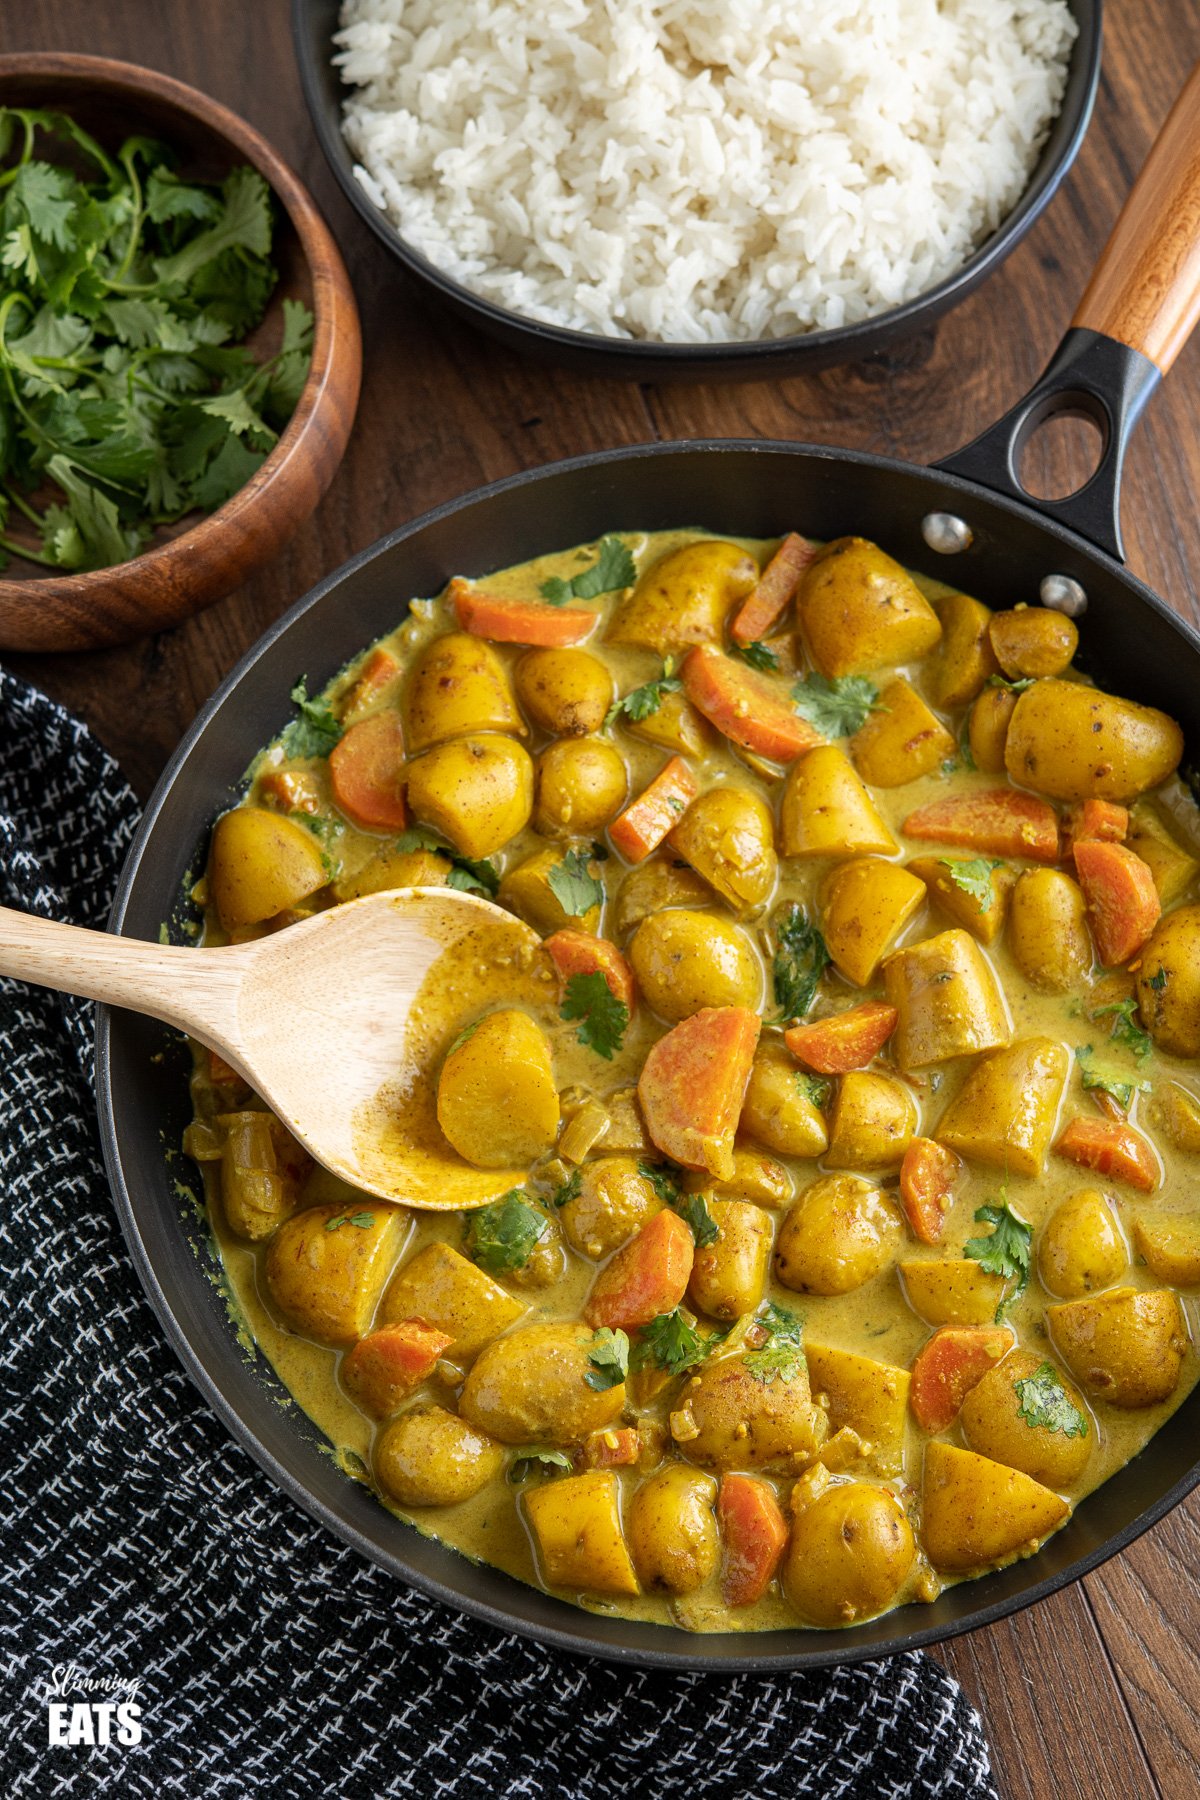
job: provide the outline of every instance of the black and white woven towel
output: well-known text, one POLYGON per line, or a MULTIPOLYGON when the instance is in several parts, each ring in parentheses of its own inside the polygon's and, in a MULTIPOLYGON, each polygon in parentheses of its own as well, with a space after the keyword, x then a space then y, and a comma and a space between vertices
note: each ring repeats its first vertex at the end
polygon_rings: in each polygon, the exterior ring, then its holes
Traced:
MULTIPOLYGON (((633 1670, 548 1651, 436 1606, 355 1556, 279 1494, 199 1400, 164 1342, 124 1249, 99 1160, 90 1083, 90 1007, 0 981, 0 1253, 4 1295, 0 1611, 4 1632, 0 1789, 5 1796, 166 1796, 478 1800, 502 1796, 687 1800, 995 1800, 979 1718, 939 1666, 917 1654, 828 1673, 771 1677, 674 1674, 633 1670), (142 1741, 105 1747, 48 1740, 78 1730, 67 1703, 114 1698, 100 1683, 136 1681, 142 1741)), ((99 926, 136 821, 136 807, 116 768, 79 723, 0 671, 0 902, 51 916, 99 926)))

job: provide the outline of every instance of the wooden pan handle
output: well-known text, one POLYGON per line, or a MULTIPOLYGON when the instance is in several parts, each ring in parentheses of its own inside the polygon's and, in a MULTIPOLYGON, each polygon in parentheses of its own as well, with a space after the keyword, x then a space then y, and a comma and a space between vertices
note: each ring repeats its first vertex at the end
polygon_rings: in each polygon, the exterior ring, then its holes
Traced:
POLYGON ((1166 375, 1200 317, 1200 64, 1191 75, 1153 147, 1130 194, 1071 323, 1110 337, 1145 355, 1166 375))

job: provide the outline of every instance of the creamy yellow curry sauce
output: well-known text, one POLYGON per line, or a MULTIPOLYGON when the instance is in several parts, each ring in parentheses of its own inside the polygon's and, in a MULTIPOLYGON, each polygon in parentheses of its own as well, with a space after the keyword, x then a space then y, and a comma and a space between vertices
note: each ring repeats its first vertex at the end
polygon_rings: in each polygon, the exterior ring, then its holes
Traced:
POLYGON ((1082 1497, 1138 1452, 1195 1384, 1200 1231, 1189 1190, 1200 1149, 1200 908, 1194 905, 1200 818, 1176 771, 1182 746, 1172 722, 1082 683, 1070 621, 1033 607, 994 614, 858 540, 746 542, 691 531, 616 536, 417 601, 399 629, 354 661, 258 759, 243 803, 218 823, 205 882, 206 942, 247 939, 364 892, 447 881, 496 898, 550 943, 516 962, 502 929, 433 971, 413 1025, 446 1138, 472 1165, 497 1167, 496 1203, 479 1215, 407 1213, 349 1189, 309 1162, 229 1070, 198 1052, 188 1149, 204 1166, 213 1235, 248 1332, 353 1475, 422 1532, 586 1608, 704 1630, 850 1624, 1036 1550, 1082 1497))

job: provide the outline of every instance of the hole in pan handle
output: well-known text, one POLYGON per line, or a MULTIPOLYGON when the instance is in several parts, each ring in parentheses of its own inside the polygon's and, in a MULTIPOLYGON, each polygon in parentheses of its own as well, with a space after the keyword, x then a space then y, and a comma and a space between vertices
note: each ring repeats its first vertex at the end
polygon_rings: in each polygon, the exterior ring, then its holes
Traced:
POLYGON ((1063 341, 1043 375, 1021 402, 978 438, 936 466, 1021 501, 1121 561, 1120 488, 1125 451, 1134 426, 1161 377, 1167 373, 1200 317, 1200 65, 1196 67, 1172 109, 1124 206, 1063 341), (1064 413, 1085 414, 1101 427, 1103 449, 1098 467, 1081 489, 1063 499, 1048 500, 1031 495, 1019 480, 1020 454, 1031 434, 1049 418, 1064 413))

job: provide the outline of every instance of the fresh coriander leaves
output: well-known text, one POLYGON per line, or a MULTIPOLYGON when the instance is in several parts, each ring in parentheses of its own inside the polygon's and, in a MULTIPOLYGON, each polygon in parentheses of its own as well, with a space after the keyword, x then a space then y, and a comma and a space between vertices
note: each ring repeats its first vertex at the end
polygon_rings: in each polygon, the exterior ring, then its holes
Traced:
POLYGON ((846 676, 831 678, 814 672, 793 684, 792 697, 797 711, 827 737, 834 738, 850 735, 860 730, 869 714, 879 708, 879 692, 864 676, 846 676))
POLYGON ((559 1449, 538 1445, 527 1445, 515 1447, 507 1472, 508 1481, 515 1484, 523 1483, 538 1469, 552 1473, 558 1470, 570 1470, 573 1466, 571 1459, 567 1453, 559 1449))
POLYGON ((1095 1053, 1091 1044, 1076 1046, 1074 1054, 1080 1071, 1083 1088, 1087 1091, 1101 1091, 1111 1096, 1124 1111, 1128 1112, 1135 1091, 1144 1088, 1147 1084, 1125 1078, 1120 1075, 1096 1066, 1093 1060, 1095 1053))
POLYGON ((614 535, 607 535, 599 541, 597 562, 567 581, 555 576, 542 584, 540 590, 542 597, 552 605, 563 605, 573 599, 586 600, 595 599, 611 591, 631 587, 636 580, 636 567, 632 554, 620 538, 614 535))
POLYGON ((673 1172, 665 1168, 642 1162, 638 1163, 638 1171, 652 1186, 657 1197, 666 1205, 674 1206, 679 1196, 679 1188, 673 1172))
POLYGON ((963 1247, 963 1256, 978 1262, 985 1272, 1016 1282, 1014 1290, 1000 1302, 995 1314, 995 1322, 999 1324, 1024 1291, 1029 1279, 1031 1260, 1032 1228, 1013 1212, 1002 1194, 1000 1205, 986 1205, 975 1211, 974 1220, 994 1227, 989 1235, 968 1240, 963 1247))
POLYGON ((700 1194, 677 1195, 671 1204, 691 1230, 696 1249, 706 1248, 715 1243, 720 1235, 719 1228, 708 1209, 704 1196, 700 1194))
POLYGON ((471 859, 463 856, 447 843, 418 828, 411 828, 399 834, 393 841, 393 849, 406 854, 422 851, 439 855, 452 861, 453 867, 447 879, 447 885, 465 891, 477 891, 493 897, 498 892, 501 878, 491 861, 471 859))
POLYGON ((514 1189, 499 1199, 466 1215, 464 1226, 464 1248, 467 1255, 480 1267, 492 1273, 511 1273, 524 1267, 547 1229, 548 1222, 544 1214, 527 1200, 521 1190, 514 1189))
POLYGON ((1036 678, 1032 677, 1010 680, 998 674, 993 674, 988 677, 985 685, 1000 688, 1008 691, 1018 696, 1033 685, 1036 678))
POLYGON ((327 757, 342 737, 342 726, 324 698, 309 698, 307 691, 307 676, 301 676, 290 691, 290 697, 297 710, 297 716, 282 733, 281 744, 286 755, 299 758, 327 757))
POLYGON ((785 1382, 791 1381, 807 1365, 802 1343, 803 1321, 798 1316, 768 1301, 754 1321, 755 1325, 767 1333, 766 1342, 759 1348, 746 1353, 744 1363, 746 1371, 765 1386, 777 1378, 785 1382))
POLYGON ((606 1060, 611 1060, 620 1051, 630 1018, 629 1008, 614 996, 603 974, 597 971, 568 977, 559 1015, 566 1021, 581 1021, 576 1035, 577 1041, 606 1060))
POLYGON ((628 1376, 630 1347, 627 1335, 623 1330, 603 1327, 594 1332, 588 1360, 590 1366, 584 1377, 587 1385, 595 1391, 602 1392, 621 1384, 628 1376))
POLYGON ((1139 1063, 1150 1057, 1153 1047, 1153 1041, 1149 1034, 1136 1023, 1137 1004, 1135 998, 1130 997, 1120 1002, 1096 1008, 1091 1016, 1095 1020, 1110 1015, 1114 1018, 1110 1031, 1110 1038, 1131 1051, 1139 1063))
POLYGON ((604 899, 604 885, 590 870, 588 857, 579 850, 569 849, 561 861, 549 869, 548 880, 551 890, 565 912, 572 917, 583 917, 594 908, 602 904, 604 899))
POLYGON ((734 645, 735 653, 754 669, 764 672, 776 672, 779 667, 778 655, 760 640, 743 645, 734 645))
POLYGON ((823 972, 830 960, 822 935, 810 921, 801 905, 792 902, 780 915, 776 924, 777 947, 772 966, 775 1000, 780 1009, 780 1021, 789 1023, 804 1016, 815 998, 823 972))
POLYGON ((352 1215, 344 1213, 333 1217, 326 1221, 324 1228, 327 1232, 333 1232, 343 1225, 348 1224, 363 1230, 373 1227, 374 1221, 374 1213, 367 1211, 361 1211, 352 1215))
POLYGON ((668 656, 664 661, 662 676, 635 689, 613 704, 605 718, 606 727, 611 726, 622 713, 632 722, 640 722, 658 711, 666 695, 682 690, 682 680, 674 674, 674 659, 668 656))
POLYGON ((1045 1361, 1032 1375, 1014 1382, 1020 1416, 1031 1428, 1042 1428, 1052 1432, 1062 1432, 1065 1437, 1087 1437, 1088 1427, 1086 1418, 1069 1398, 1053 1365, 1045 1361))
POLYGON ((561 1208, 580 1196, 582 1189, 582 1171, 577 1167, 555 1190, 551 1197, 551 1203, 555 1209, 561 1208))
POLYGON ((674 1377, 704 1361, 716 1339, 716 1334, 702 1335, 693 1320, 677 1307, 673 1312, 657 1316, 641 1329, 631 1354, 631 1367, 635 1370, 653 1367, 674 1377))
POLYGON ((800 1091, 809 1102, 819 1110, 823 1110, 828 1104, 833 1084, 829 1078, 796 1071, 794 1078, 800 1091))
POLYGON ((960 890, 976 900, 982 913, 990 912, 997 898, 992 877, 994 871, 1005 866, 1001 861, 984 858, 965 859, 955 858, 941 858, 938 865, 947 870, 952 881, 960 890))

